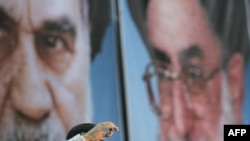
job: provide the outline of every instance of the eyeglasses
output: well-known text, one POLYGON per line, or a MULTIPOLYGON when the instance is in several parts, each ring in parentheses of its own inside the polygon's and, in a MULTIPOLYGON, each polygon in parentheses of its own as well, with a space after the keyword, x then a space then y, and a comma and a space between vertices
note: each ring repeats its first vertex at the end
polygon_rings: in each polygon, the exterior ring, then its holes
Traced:
POLYGON ((180 80, 183 85, 182 90, 183 90, 184 98, 186 103, 192 110, 196 116, 203 117, 205 109, 200 109, 203 107, 208 107, 209 101, 208 95, 204 94, 204 92, 206 89, 207 82, 215 76, 220 69, 220 67, 215 68, 214 70, 207 74, 205 74, 201 67, 197 65, 191 65, 184 67, 180 73, 172 71, 171 65, 157 61, 147 64, 143 78, 146 85, 147 90, 150 103, 155 113, 160 117, 164 119, 169 119, 174 109, 172 102, 173 102, 172 96, 173 90, 174 92, 173 85, 173 80, 180 80), (204 111, 200 113, 194 110, 193 105, 197 97, 206 101, 202 103, 199 111, 204 111), (163 104, 160 103, 165 103, 163 104))

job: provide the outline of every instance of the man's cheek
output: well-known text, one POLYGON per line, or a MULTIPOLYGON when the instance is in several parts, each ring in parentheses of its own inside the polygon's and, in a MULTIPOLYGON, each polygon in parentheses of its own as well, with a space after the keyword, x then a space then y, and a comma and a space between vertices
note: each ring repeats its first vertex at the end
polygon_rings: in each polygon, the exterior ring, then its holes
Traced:
POLYGON ((9 95, 10 95, 12 82, 13 78, 17 75, 18 75, 18 67, 17 63, 16 63, 10 59, 9 60, 0 64, 0 79, 1 77, 0 82, 0 115, 2 111, 2 107, 3 108, 5 102, 6 102, 9 95))
POLYGON ((48 77, 47 84, 49 90, 52 96, 54 105, 55 106, 55 110, 58 116, 62 121, 65 127, 65 129, 69 129, 74 125, 82 121, 82 113, 80 113, 78 109, 79 109, 77 98, 67 87, 63 82, 56 78, 52 76, 50 77, 48 77))
POLYGON ((221 135, 222 135, 220 131, 218 129, 218 124, 213 124, 216 122, 212 121, 207 120, 209 119, 203 118, 205 119, 196 120, 196 121, 193 128, 191 136, 191 139, 199 141, 205 140, 209 141, 211 140, 215 141, 219 141, 216 139, 221 135))
POLYGON ((65 74, 69 69, 72 64, 72 55, 68 53, 65 51, 61 51, 56 53, 55 53, 51 55, 51 52, 50 54, 42 52, 40 56, 42 56, 40 61, 44 63, 42 64, 48 69, 58 75, 62 76, 66 75, 65 74))
POLYGON ((221 83, 222 79, 221 81, 221 75, 219 74, 218 76, 214 78, 214 80, 210 82, 208 86, 207 91, 208 96, 210 105, 211 106, 210 109, 212 109, 215 115, 216 113, 221 111, 221 98, 222 94, 221 83))
POLYGON ((170 129, 171 123, 165 120, 161 120, 160 127, 160 131, 161 135, 160 139, 161 137, 162 141, 167 141, 168 137, 170 133, 170 131, 169 133, 170 129))
POLYGON ((189 102, 192 106, 191 105, 191 109, 195 114, 195 115, 199 117, 203 117, 206 116, 207 112, 208 113, 210 102, 209 104, 209 100, 208 93, 207 94, 204 90, 204 92, 201 92, 200 94, 193 96, 189 96, 191 97, 191 101, 189 102))
POLYGON ((6 85, 5 85, 0 82, 0 114, 1 116, 3 111, 4 105, 4 104, 6 101, 8 90, 9 88, 8 87, 10 86, 6 85))

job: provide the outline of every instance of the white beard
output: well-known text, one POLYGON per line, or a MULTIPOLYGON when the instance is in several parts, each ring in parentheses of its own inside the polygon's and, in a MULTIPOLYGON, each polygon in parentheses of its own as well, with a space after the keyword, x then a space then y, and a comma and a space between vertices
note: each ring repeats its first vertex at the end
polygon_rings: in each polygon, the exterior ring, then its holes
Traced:
POLYGON ((222 117, 220 123, 218 129, 219 127, 219 135, 221 135, 220 140, 223 141, 224 131, 224 125, 227 124, 234 124, 235 122, 235 118, 233 114, 233 108, 231 96, 230 94, 228 81, 226 72, 222 71, 221 76, 221 91, 222 89, 221 98, 222 115, 222 117))
POLYGON ((43 121, 42 122, 30 121, 31 120, 25 118, 20 115, 15 114, 12 109, 6 107, 5 111, 4 116, 1 121, 0 128, 1 133, 0 134, 0 140, 3 141, 50 141, 63 140, 66 136, 64 128, 62 124, 59 120, 58 122, 58 117, 53 113, 47 118, 43 121))
POLYGON ((226 73, 223 71, 221 75, 221 88, 222 92, 221 99, 222 115, 223 115, 222 119, 222 123, 225 124, 233 124, 235 121, 235 119, 233 115, 232 116, 233 110, 232 110, 233 108, 232 101, 229 89, 229 86, 227 78, 226 73))

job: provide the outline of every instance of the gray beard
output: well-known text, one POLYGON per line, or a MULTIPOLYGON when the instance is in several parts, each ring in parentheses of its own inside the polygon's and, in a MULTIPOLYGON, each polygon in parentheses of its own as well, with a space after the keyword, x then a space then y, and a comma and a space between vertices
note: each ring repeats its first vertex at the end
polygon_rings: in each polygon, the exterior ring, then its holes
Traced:
POLYGON ((6 107, 6 109, 3 117, 2 118, 0 125, 0 140, 3 141, 58 141, 62 140, 66 137, 64 128, 60 122, 58 120, 55 115, 52 114, 47 118, 42 121, 32 121, 20 115, 16 114, 6 107))
POLYGON ((226 72, 223 71, 221 75, 221 86, 222 92, 221 99, 222 115, 221 121, 219 127, 219 135, 221 135, 220 137, 220 141, 223 141, 224 135, 224 131, 223 133, 224 128, 224 124, 234 124, 235 122, 235 118, 233 114, 233 108, 231 96, 230 94, 228 81, 226 72))

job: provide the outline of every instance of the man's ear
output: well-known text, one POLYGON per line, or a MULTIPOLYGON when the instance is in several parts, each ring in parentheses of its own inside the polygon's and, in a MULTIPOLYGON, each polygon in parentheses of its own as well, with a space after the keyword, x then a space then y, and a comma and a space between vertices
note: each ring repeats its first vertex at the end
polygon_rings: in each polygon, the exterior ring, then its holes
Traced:
POLYGON ((241 54, 237 53, 230 57, 229 63, 227 67, 228 80, 230 92, 232 100, 232 102, 233 114, 234 114, 236 119, 236 123, 238 123, 242 121, 241 116, 242 118, 242 112, 241 114, 242 108, 243 96, 244 80, 244 76, 243 78, 244 72, 244 62, 243 57, 241 54))

